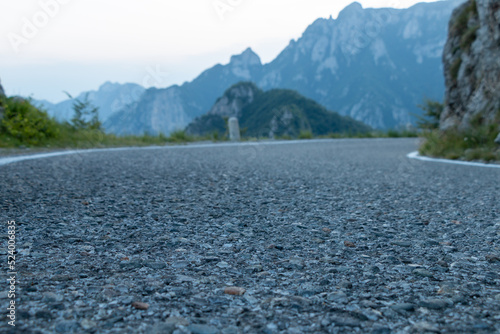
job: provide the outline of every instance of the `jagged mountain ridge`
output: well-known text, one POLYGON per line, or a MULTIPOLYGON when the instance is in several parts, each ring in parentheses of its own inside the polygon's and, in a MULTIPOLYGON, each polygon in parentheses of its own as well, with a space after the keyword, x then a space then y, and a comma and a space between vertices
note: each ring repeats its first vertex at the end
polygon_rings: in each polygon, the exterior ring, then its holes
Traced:
POLYGON ((137 100, 126 104, 122 109, 108 117, 101 117, 107 131, 118 134, 169 133, 174 130, 184 128, 195 118, 206 113, 227 88, 241 81, 252 81, 265 90, 276 88, 292 89, 343 115, 348 115, 373 127, 382 129, 408 125, 415 119, 411 115, 422 113, 417 106, 426 98, 441 100, 444 93, 444 84, 441 56, 446 39, 448 23, 452 10, 464 0, 450 0, 431 3, 421 3, 407 9, 363 9, 360 4, 354 3, 344 9, 336 19, 318 19, 308 27, 301 38, 294 40, 270 63, 263 65, 259 57, 249 48, 239 55, 233 56, 227 65, 219 64, 205 71, 193 81, 163 89, 149 89, 137 100))
POLYGON ((408 9, 363 9, 360 4, 354 3, 344 9, 336 19, 319 19, 309 26, 300 39, 291 43, 274 61, 266 65, 264 70, 265 76, 257 83, 264 89, 279 87, 293 89, 327 107, 366 123, 376 128, 388 128, 405 125, 413 121, 412 114, 420 113, 418 106, 424 98, 441 99, 444 91, 444 83, 441 59, 442 51, 446 41, 448 21, 452 11, 462 0, 431 3, 420 3, 408 9))
POLYGON ((123 110, 105 123, 107 129, 119 134, 131 134, 168 132, 186 127, 192 119, 207 112, 216 100, 228 87, 243 80, 256 82, 261 89, 285 88, 295 90, 307 97, 317 101, 327 108, 352 117, 376 128, 389 128, 407 125, 413 121, 412 114, 422 113, 417 106, 424 98, 441 99, 444 93, 444 83, 441 56, 446 39, 448 22, 453 8, 460 4, 462 0, 452 0, 433 3, 421 3, 407 9, 364 9, 357 3, 347 6, 336 19, 319 19, 309 26, 300 39, 291 42, 275 60, 263 66, 258 56, 250 48, 238 56, 233 56, 227 65, 217 65, 203 73, 192 82, 144 94, 141 101, 123 110), (173 121, 167 124, 154 121, 160 119, 173 121), (144 109, 145 106, 155 106, 151 109, 144 109))
POLYGON ((217 101, 208 113, 195 119, 186 129, 187 133, 191 135, 208 135, 216 132, 220 135, 226 132, 225 118, 238 116, 244 136, 255 137, 267 137, 271 138, 287 136, 296 139, 302 132, 310 132, 315 135, 327 135, 333 133, 365 133, 371 130, 369 127, 349 117, 341 116, 337 113, 329 111, 314 101, 306 98, 294 91, 282 89, 274 89, 264 92, 251 82, 241 82, 229 88, 217 101))

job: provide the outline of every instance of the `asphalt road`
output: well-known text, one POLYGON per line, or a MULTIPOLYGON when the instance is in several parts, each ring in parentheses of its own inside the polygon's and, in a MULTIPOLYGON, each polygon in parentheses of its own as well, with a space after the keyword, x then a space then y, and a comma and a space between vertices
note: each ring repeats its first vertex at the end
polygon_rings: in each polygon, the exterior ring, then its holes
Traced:
MULTIPOLYGON (((14 332, 109 333, 335 333, 464 332, 491 333, 500 331, 500 170, 411 160, 405 156, 418 147, 415 139, 377 139, 369 140, 336 140, 144 149, 86 153, 26 161, 0 166, 1 222, 16 221, 16 330, 7 324, 8 295, 0 294, 3 315, 0 327, 14 332), (229 285, 246 289, 239 297, 223 292, 229 285), (136 309, 135 301, 149 304, 147 310, 136 309)), ((7 227, 5 223, 2 268, 7 277, 7 227)))

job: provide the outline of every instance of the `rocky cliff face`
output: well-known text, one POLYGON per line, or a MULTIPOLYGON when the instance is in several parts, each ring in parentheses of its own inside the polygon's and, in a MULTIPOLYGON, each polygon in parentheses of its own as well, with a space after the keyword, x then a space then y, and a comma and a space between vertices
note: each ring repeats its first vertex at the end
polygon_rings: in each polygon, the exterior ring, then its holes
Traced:
POLYGON ((249 83, 242 83, 234 85, 228 89, 222 97, 217 100, 215 104, 212 108, 208 113, 210 115, 216 115, 224 117, 240 117, 242 109, 253 102, 257 94, 261 92, 259 88, 252 83, 248 82, 249 83))
POLYGON ((241 82, 232 86, 224 92, 224 93, 215 103, 208 113, 197 118, 190 123, 186 128, 186 132, 190 135, 194 135, 203 136, 212 134, 216 132, 222 135, 227 131, 226 119, 232 117, 236 117, 240 118, 242 115, 242 110, 253 102, 257 96, 263 93, 253 82, 241 82))
POLYGON ((444 82, 442 74, 442 51, 446 41, 448 24, 452 11, 464 0, 452 0, 418 4, 410 8, 401 10, 389 8, 365 9, 358 3, 353 3, 340 12, 338 18, 319 19, 310 25, 298 41, 292 41, 286 49, 272 62, 265 66, 263 78, 256 82, 264 89, 275 88, 286 88, 296 90, 302 94, 341 114, 350 116, 375 128, 384 129, 409 125, 415 121, 414 114, 421 114, 418 106, 426 98, 441 100, 444 93, 444 82))
POLYGON ((1 84, 1 79, 0 82, 0 96, 5 96, 5 93, 3 88, 1 84))
POLYGON ((445 109, 441 117, 440 128, 447 129, 455 127, 462 128, 467 128, 475 117, 480 114, 485 121, 493 121, 500 111, 500 0, 469 0, 454 11, 450 22, 448 39, 443 54, 446 86, 445 109))
POLYGON ((372 9, 363 9, 360 4, 354 3, 343 10, 336 19, 319 19, 309 26, 300 39, 291 42, 276 60, 265 66, 263 78, 256 83, 264 89, 279 88, 294 89, 304 95, 317 101, 328 108, 362 121, 376 128, 384 129, 408 125, 416 119, 411 115, 422 113, 417 106, 426 98, 441 100, 444 92, 441 57, 447 34, 447 27, 452 11, 464 0, 451 0, 417 4, 410 8, 401 10, 388 8, 372 9))
POLYGON ((184 101, 187 100, 178 86, 174 86, 165 90, 149 89, 143 94, 139 100, 129 105, 120 112, 110 116, 107 121, 103 124, 106 131, 120 135, 141 135, 145 133, 150 134, 169 133, 173 131, 181 129, 192 119, 187 112, 189 108, 184 101))

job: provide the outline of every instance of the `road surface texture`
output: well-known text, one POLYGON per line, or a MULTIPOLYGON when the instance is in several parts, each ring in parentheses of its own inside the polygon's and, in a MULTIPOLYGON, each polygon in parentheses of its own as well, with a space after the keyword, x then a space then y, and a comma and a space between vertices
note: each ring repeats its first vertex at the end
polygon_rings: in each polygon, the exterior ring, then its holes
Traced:
MULTIPOLYGON (((408 160, 406 154, 416 149, 417 141, 407 139, 382 139, 374 140, 343 140, 173 148, 90 153, 26 161, 0 166, 2 221, 16 220, 16 328, 7 324, 7 283, 1 294, 1 329, 15 333, 451 333, 500 333, 500 170, 408 160)), ((2 253, 4 276, 7 271, 7 228, 5 223, 2 253)))

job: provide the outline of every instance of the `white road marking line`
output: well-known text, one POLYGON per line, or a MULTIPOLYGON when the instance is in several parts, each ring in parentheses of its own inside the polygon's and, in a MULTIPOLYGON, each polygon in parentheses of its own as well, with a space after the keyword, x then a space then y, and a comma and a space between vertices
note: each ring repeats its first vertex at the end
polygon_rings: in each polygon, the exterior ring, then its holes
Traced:
POLYGON ((69 150, 56 152, 35 154, 31 155, 9 156, 8 157, 0 158, 0 166, 27 160, 31 160, 47 158, 59 156, 78 154, 82 154, 98 152, 129 151, 127 150, 155 150, 166 149, 207 148, 220 147, 241 146, 264 145, 277 145, 301 143, 310 143, 325 142, 330 140, 320 140, 302 140, 280 141, 247 142, 231 143, 214 143, 192 144, 183 145, 161 146, 133 147, 110 148, 96 149, 69 150))
POLYGON ((450 164, 469 166, 488 168, 500 168, 500 164, 489 164, 476 162, 472 162, 453 160, 434 158, 433 158, 422 156, 416 151, 416 152, 409 153, 407 156, 408 158, 413 159, 430 162, 436 162, 450 164))

